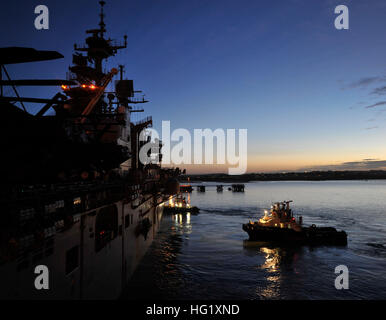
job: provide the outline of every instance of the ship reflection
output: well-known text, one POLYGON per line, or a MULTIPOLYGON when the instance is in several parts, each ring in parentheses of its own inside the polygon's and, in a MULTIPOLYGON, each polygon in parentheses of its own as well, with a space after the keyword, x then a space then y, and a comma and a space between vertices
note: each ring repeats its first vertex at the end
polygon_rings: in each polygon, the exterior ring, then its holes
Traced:
POLYGON ((261 247, 259 251, 265 254, 265 262, 260 266, 262 269, 266 269, 273 272, 278 271, 280 265, 281 259, 282 256, 280 254, 278 248, 271 249, 265 247, 261 247))
POLYGON ((185 286, 184 274, 179 262, 178 258, 181 253, 184 240, 183 236, 187 231, 190 224, 190 216, 188 220, 187 214, 174 214, 163 218, 163 226, 153 244, 151 255, 146 255, 141 263, 141 267, 136 270, 127 285, 124 293, 121 298, 131 300, 143 300, 154 299, 158 300, 171 299, 177 299, 180 293, 185 286))
POLYGON ((172 216, 173 226, 178 233, 182 234, 190 234, 192 231, 191 218, 191 214, 192 213, 188 212, 187 213, 183 213, 173 214, 172 216))
POLYGON ((180 226, 184 225, 183 222, 184 219, 185 221, 185 225, 190 225, 191 215, 189 212, 185 214, 180 213, 178 214, 174 214, 173 213, 172 218, 175 222, 177 224, 180 226), (185 215, 185 219, 183 218, 185 215))
POLYGON ((264 242, 258 242, 246 240, 244 242, 244 249, 247 255, 257 255, 257 261, 261 262, 256 265, 257 272, 263 275, 265 281, 260 283, 256 286, 255 293, 258 298, 265 299, 279 299, 282 295, 281 289, 284 278, 285 271, 291 270, 296 273, 296 265, 300 255, 302 254, 302 248, 300 247, 277 246, 264 242))

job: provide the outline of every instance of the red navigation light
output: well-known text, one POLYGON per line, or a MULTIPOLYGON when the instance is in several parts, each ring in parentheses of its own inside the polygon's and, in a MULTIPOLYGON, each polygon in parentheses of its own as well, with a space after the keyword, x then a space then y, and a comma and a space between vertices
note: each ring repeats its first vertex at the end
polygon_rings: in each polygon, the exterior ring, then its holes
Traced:
POLYGON ((96 87, 94 84, 92 84, 88 87, 93 90, 97 88, 96 87))

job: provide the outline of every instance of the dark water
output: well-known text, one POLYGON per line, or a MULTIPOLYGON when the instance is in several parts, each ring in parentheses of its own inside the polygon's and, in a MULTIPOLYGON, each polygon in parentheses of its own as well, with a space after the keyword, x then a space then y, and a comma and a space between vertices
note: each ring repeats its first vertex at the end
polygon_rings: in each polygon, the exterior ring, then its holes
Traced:
POLYGON ((196 216, 165 216, 158 236, 134 275, 124 298, 133 299, 386 299, 386 181, 329 181, 327 182, 259 182, 246 184, 246 193, 233 193, 226 190, 222 193, 217 193, 215 187, 208 187, 206 193, 198 193, 194 191, 191 195, 191 203, 201 208, 201 213, 196 216), (276 247, 265 243, 247 242, 247 235, 241 228, 241 224, 261 216, 264 209, 269 208, 272 202, 293 199, 292 207, 296 214, 302 215, 305 224, 315 224, 321 226, 333 226, 348 232, 348 247, 304 247, 296 248, 276 247), (334 285, 335 277, 334 270, 337 265, 346 265, 349 270, 349 290, 337 290, 334 285))

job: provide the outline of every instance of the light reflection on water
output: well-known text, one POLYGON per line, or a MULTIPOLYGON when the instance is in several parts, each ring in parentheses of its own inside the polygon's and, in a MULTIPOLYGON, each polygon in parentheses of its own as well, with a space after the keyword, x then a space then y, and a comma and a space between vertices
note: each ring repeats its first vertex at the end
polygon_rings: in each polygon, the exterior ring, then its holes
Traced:
POLYGON ((221 193, 217 193, 215 188, 209 186, 204 194, 194 191, 191 195, 191 203, 201 209, 200 215, 189 215, 183 214, 164 217, 160 231, 152 247, 142 262, 129 285, 126 298, 133 299, 157 298, 162 299, 386 299, 386 201, 386 181, 329 181, 327 182, 259 182, 246 184, 246 193, 233 193, 225 190, 221 193), (293 208, 296 214, 302 215, 305 223, 310 224, 335 226, 348 232, 348 247, 280 247, 264 243, 245 241, 248 235, 240 229, 242 224, 263 214, 263 210, 270 206, 273 201, 294 200, 293 208), (334 286, 335 275, 334 268, 341 264, 347 265, 350 272, 350 290, 336 290, 334 286))

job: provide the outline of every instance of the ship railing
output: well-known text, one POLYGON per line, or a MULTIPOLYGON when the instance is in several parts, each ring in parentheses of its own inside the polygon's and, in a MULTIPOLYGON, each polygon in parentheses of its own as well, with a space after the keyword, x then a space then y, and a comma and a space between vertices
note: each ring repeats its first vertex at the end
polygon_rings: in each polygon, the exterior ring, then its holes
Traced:
POLYGON ((130 106, 130 112, 142 112, 145 110, 141 107, 133 106, 130 106))
POLYGON ((110 39, 108 40, 110 45, 110 46, 117 47, 123 47, 125 46, 125 42, 119 41, 114 39, 110 39))
MULTIPOLYGON (((119 179, 112 181, 98 181, 66 182, 51 185, 27 186, 16 186, 10 189, 5 190, 1 190, 0 199, 0 204, 6 206, 10 205, 16 208, 27 207, 32 205, 35 206, 39 203, 42 204, 64 199, 72 199, 86 197, 93 203, 92 207, 104 204, 110 202, 118 201, 128 194, 141 193, 153 193, 155 189, 159 189, 160 185, 159 178, 150 175, 145 177, 141 184, 125 179, 119 179), (104 197, 99 195, 105 193, 104 197)), ((85 201, 76 201, 76 207, 75 211, 79 212, 83 210, 88 210, 91 206, 78 206, 85 201)))
POLYGON ((146 98, 143 97, 141 98, 130 98, 128 101, 129 104, 135 104, 146 103, 149 101, 144 99, 146 98))
POLYGON ((150 116, 147 117, 136 122, 133 122, 134 125, 137 126, 145 123, 148 122, 152 121, 152 117, 150 116))

